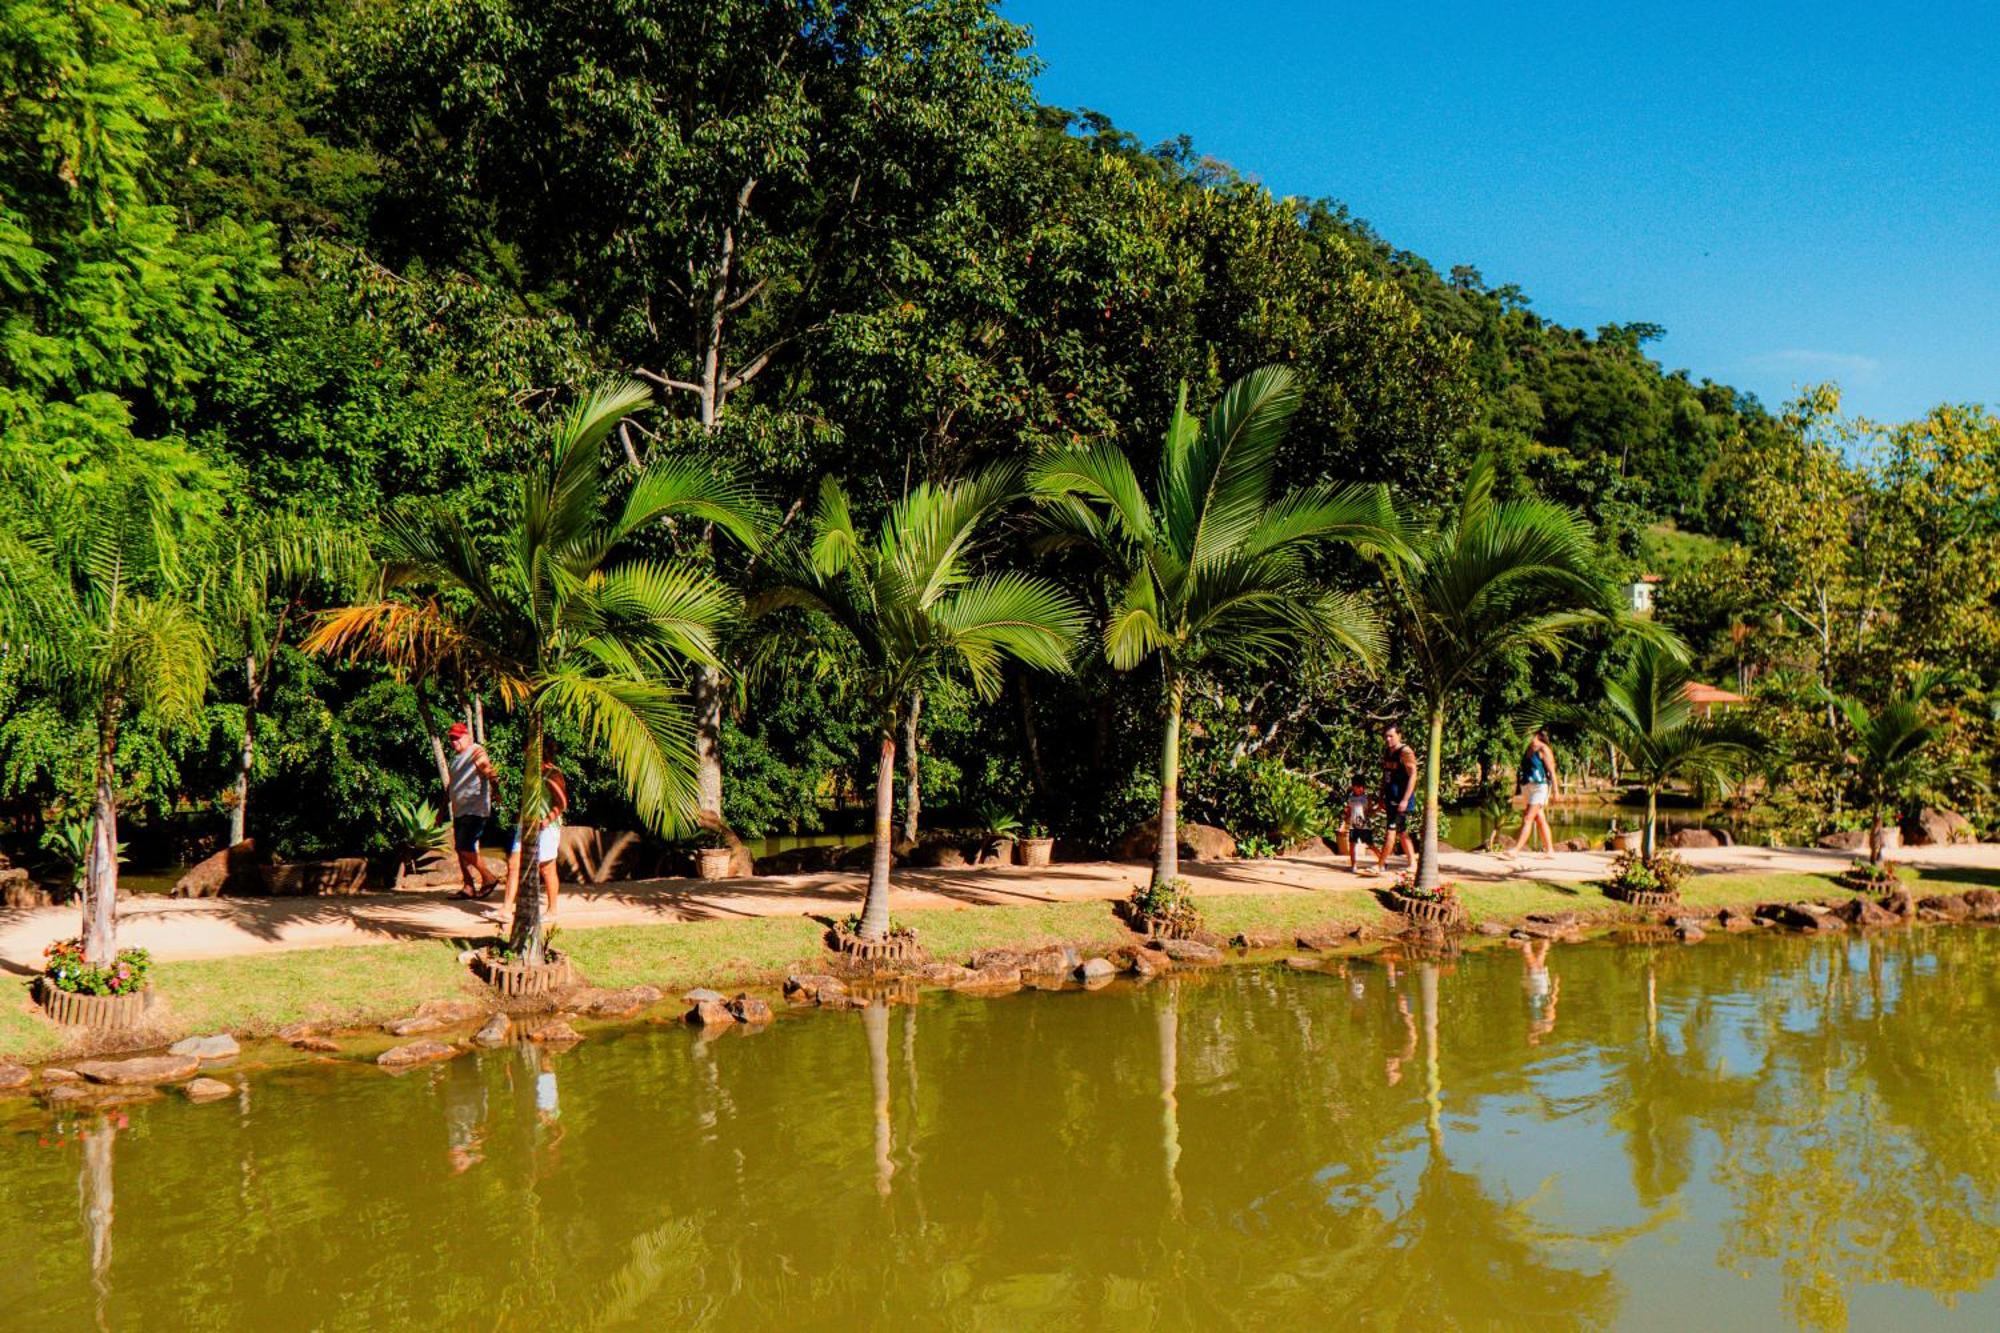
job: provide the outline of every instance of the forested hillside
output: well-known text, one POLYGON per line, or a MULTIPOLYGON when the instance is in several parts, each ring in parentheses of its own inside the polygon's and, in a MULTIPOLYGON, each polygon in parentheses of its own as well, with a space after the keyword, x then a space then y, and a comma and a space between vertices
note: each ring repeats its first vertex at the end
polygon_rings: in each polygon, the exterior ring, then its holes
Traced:
MULTIPOLYGON (((1181 142, 1148 149, 1098 116, 1037 105, 1031 39, 982 0, 931 3, 614 0, 560 7, 515 0, 231 0, 202 4, 0 1, 0 460, 12 481, 54 466, 104 487, 99 513, 156 532, 157 580, 196 607, 217 662, 196 709, 143 708, 110 737, 16 653, 0 658, 0 793, 28 827, 86 810, 94 755, 109 743, 140 833, 219 838, 247 799, 249 830, 293 855, 380 845, 392 802, 434 794, 421 707, 456 716, 460 699, 420 697, 407 676, 300 651, 314 614, 350 595, 336 575, 242 577, 260 534, 307 526, 366 544, 392 512, 441 504, 490 548, 508 539, 502 500, 550 418, 607 375, 635 376, 656 395, 606 446, 620 468, 687 456, 752 483, 783 535, 832 475, 869 520, 919 485, 1080 443, 1116 443, 1148 471, 1181 383, 1198 403, 1265 363, 1293 366, 1305 393, 1279 468, 1290 484, 1382 481, 1413 515, 1448 511, 1475 456, 1494 456, 1504 491, 1574 504, 1594 526, 1607 579, 1642 573, 1667 533, 1702 535, 1662 598, 1717 681, 1767 689, 1788 748, 1772 750, 1773 773, 1826 760, 1807 733, 1821 684, 1868 692, 1919 662, 1957 671, 1958 746, 1991 764, 2000 430, 1975 408, 1887 429, 1843 420, 1829 394, 1781 410, 1652 358, 1646 314, 1589 332, 1542 319, 1528 293, 1464 267, 1442 274, 1335 202, 1281 199, 1181 142), (138 469, 170 479, 127 505, 118 484, 138 469)), ((1102 846, 1154 801, 1154 689, 1126 689, 1099 654, 1066 679, 1010 668, 996 698, 947 682, 922 704, 924 803, 945 818, 1004 808, 1102 846)), ((873 774, 853 661, 836 641, 758 642, 683 681, 728 824, 746 834, 825 827, 873 774)), ((1197 816, 1255 832, 1278 803, 1373 763, 1373 732, 1408 706, 1393 643, 1383 672, 1317 656, 1282 672, 1220 669, 1193 690, 1185 801, 1197 816)), ((1612 647, 1594 642, 1554 663, 1512 658, 1457 704, 1447 754, 1457 773, 1510 772, 1524 706, 1588 697, 1612 647)), ((748 587, 759 556, 693 521, 651 529, 642 540, 748 587)), ((625 796, 583 761, 576 818, 629 822, 625 796)), ((506 701, 474 682, 505 768, 517 751, 506 701)), ((1353 553, 1326 554, 1320 573, 1364 593, 1375 576, 1353 553)), ((1022 517, 1001 554, 1037 561, 1022 517)), ((1841 806, 1828 776, 1803 824, 1841 806)), ((8 597, 33 596, 16 546, 8 597)))

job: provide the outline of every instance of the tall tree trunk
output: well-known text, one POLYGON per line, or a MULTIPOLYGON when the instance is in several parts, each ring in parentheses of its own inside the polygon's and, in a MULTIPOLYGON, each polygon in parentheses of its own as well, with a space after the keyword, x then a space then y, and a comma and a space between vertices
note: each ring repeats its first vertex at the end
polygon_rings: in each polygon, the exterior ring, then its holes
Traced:
POLYGON ((1170 676, 1166 693, 1166 714, 1161 761, 1161 789, 1157 851, 1153 881, 1156 886, 1168 886, 1178 877, 1178 782, 1180 766, 1180 736, 1185 687, 1178 677, 1170 676))
POLYGON ((876 784, 876 796, 871 870, 858 933, 862 938, 873 940, 886 938, 890 925, 889 898, 892 860, 893 815, 896 745, 894 724, 892 720, 881 732, 876 784))
POLYGON ((1426 890, 1435 890, 1440 882, 1437 825, 1442 743, 1445 713, 1440 705, 1432 711, 1429 719, 1420 853, 1416 887, 1426 890))
POLYGON ((1642 859, 1649 863, 1654 859, 1657 846, 1657 786, 1649 783, 1646 790, 1647 800, 1645 822, 1642 839, 1642 859))
POLYGON ((889 1055, 889 1004, 879 999, 867 1004, 861 1015, 869 1050, 874 1109, 875 1189, 885 1199, 890 1195, 894 1172, 889 1055))
POLYGON ((243 841, 247 831, 247 805, 250 781, 254 760, 256 719, 262 685, 262 675, 256 655, 252 653, 245 658, 247 685, 245 706, 236 776, 233 788, 234 796, 229 815, 227 845, 233 846, 243 841))
POLYGON ((116 960, 116 905, 118 876, 117 847, 118 842, 115 765, 117 717, 123 702, 114 695, 104 699, 100 719, 93 805, 92 838, 87 866, 80 935, 84 962, 92 966, 108 966, 116 960))
POLYGON ((721 744, 724 692, 721 672, 714 667, 700 666, 695 673, 691 691, 691 702, 694 718, 697 765, 697 823, 704 827, 723 827, 723 774, 720 750, 721 744))
POLYGON ((1884 825, 1883 811, 1879 805, 1872 810, 1871 830, 1869 843, 1870 849, 1870 859, 1873 864, 1880 865, 1883 859, 1884 825))
POLYGON ((543 729, 540 717, 528 710, 517 824, 520 835, 520 870, 515 892, 515 908, 509 946, 522 961, 536 966, 546 962, 546 937, 543 892, 538 854, 539 835, 548 818, 547 794, 543 787, 543 729))
POLYGON ((1159 1007, 1157 1017, 1158 1077, 1162 1119, 1163 1164, 1171 1203, 1177 1214, 1181 1205, 1181 1193, 1178 1177, 1178 1162, 1181 1156, 1181 1140, 1177 1098, 1179 1017, 1178 1010, 1179 984, 1170 980, 1165 983, 1166 997, 1159 1007))
POLYGON ((450 795, 451 786, 449 761, 443 739, 437 729, 430 701, 427 683, 420 678, 415 685, 418 712, 420 721, 431 748, 443 795, 443 806, 447 820, 454 815, 450 795))
POLYGON ((1027 671, 1021 671, 1016 676, 1017 695, 1024 745, 1033 797, 1041 805, 1045 806, 1048 798, 1048 782, 1039 741, 1039 733, 1034 713, 1032 693, 1027 671))
POLYGON ((920 687, 911 691, 909 710, 903 722, 903 739, 905 770, 905 804, 901 838, 907 842, 915 842, 918 836, 921 799, 920 784, 920 759, 918 745, 919 719, 923 703, 923 695, 920 687))

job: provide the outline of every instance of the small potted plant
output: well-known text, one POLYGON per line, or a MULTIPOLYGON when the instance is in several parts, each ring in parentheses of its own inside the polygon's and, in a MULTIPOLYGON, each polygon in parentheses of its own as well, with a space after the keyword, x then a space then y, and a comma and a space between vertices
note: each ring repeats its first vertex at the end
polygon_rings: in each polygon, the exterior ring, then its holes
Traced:
POLYGON ((1840 875, 1837 880, 1842 886, 1858 892, 1876 894, 1889 894, 1901 891, 1902 882, 1889 862, 1863 858, 1853 861, 1840 875))
POLYGON ((1182 876, 1163 883, 1150 881, 1138 887, 1120 905, 1121 913, 1131 928, 1155 938, 1170 939, 1189 939, 1202 928, 1202 916, 1192 897, 1189 881, 1182 876))
POLYGON ((1021 821, 1017 815, 991 806, 982 809, 980 816, 983 827, 985 848, 982 860, 989 860, 995 864, 1004 865, 1012 863, 1016 845, 1022 830, 1021 821))
POLYGON ((152 962, 149 952, 138 948, 122 949, 110 964, 95 965, 85 962, 81 941, 73 939, 50 944, 45 950, 45 966, 36 983, 38 998, 51 1019, 59 1023, 95 1029, 118 1029, 136 1026, 150 1001, 149 978, 152 962))
POLYGON ((730 879, 733 860, 733 850, 721 829, 705 827, 698 832, 694 840, 696 852, 697 878, 704 881, 730 879))
POLYGON ((1603 885, 1606 894, 1636 907, 1647 908, 1670 906, 1679 902, 1679 887, 1689 872, 1686 863, 1673 853, 1662 849, 1649 858, 1636 850, 1621 853, 1613 862, 1610 875, 1603 885))
POLYGON ((1015 846, 1017 864, 1026 867, 1048 867, 1052 860, 1053 839, 1044 824, 1038 821, 1030 821, 1025 827, 1015 846))

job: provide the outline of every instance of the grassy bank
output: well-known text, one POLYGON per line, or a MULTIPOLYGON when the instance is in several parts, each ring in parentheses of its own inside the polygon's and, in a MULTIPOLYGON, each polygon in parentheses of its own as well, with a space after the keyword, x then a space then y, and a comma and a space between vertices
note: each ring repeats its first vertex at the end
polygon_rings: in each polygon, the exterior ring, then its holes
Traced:
MULTIPOLYGON (((484 994, 456 959, 456 946, 446 941, 419 941, 160 964, 156 970, 159 999, 146 1042, 159 1045, 195 1033, 230 1031, 240 1036, 264 1035, 296 1021, 359 1026, 406 1014, 426 999, 484 994)), ((593 985, 616 987, 647 983, 671 993, 694 985, 747 986, 773 982, 789 970, 819 965, 822 927, 803 916, 570 930, 558 940, 593 985)), ((931 909, 901 913, 936 958, 959 959, 977 949, 1059 942, 1086 947, 1130 940, 1105 901, 931 909)), ((1389 915, 1368 892, 1287 892, 1206 897, 1201 901, 1210 929, 1225 936, 1266 933, 1286 942, 1299 933, 1389 924, 1389 915)), ((1509 882, 1463 885, 1460 893, 1475 921, 1518 919, 1532 912, 1567 911, 1606 922, 1631 916, 1630 909, 1603 897, 1594 886, 1509 882)), ((1701 912, 1777 899, 1838 899, 1853 896, 1827 876, 1811 874, 1697 875, 1682 891, 1687 907, 1701 912)), ((86 1049, 74 1034, 45 1022, 23 988, 0 1007, 0 1059, 42 1062, 86 1049)), ((1981 870, 1906 872, 1921 892, 1947 893, 1992 884, 1998 876, 1981 870)))

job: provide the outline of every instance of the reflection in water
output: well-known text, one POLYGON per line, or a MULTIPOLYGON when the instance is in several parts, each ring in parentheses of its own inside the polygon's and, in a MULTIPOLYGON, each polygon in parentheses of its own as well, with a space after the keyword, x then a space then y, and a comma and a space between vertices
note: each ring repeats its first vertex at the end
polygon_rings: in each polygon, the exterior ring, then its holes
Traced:
POLYGON ((32 1262, 0 1266, 0 1309, 32 1309, 47 1327, 401 1327, 1166 1324, 1488 1325, 1498 1320, 1559 1328, 1670 1319, 1695 1327, 1821 1324, 2000 1326, 2000 1145, 1994 1134, 2000 931, 1930 930, 1863 939, 1719 938, 1699 946, 1490 948, 1439 961, 1381 955, 1319 970, 1221 969, 1138 986, 983 1000, 949 995, 847 1015, 784 1017, 764 1034, 707 1040, 672 1026, 601 1032, 560 1056, 530 1046, 469 1056, 396 1080, 358 1063, 258 1072, 254 1115, 155 1101, 117 1139, 116 1277, 111 1242, 113 1121, 64 1141, 30 1107, 0 1106, 0 1131, 52 1138, 50 1151, 0 1151, 0 1222, 32 1262), (1537 964, 1561 979, 1562 1022, 1539 1030, 1530 975, 1537 964), (218 1164, 256 1163, 222 1189, 218 1164))
POLYGON ((122 1116, 107 1114, 79 1133, 82 1154, 78 1186, 81 1212, 87 1236, 95 1319, 99 1327, 108 1327, 107 1312, 111 1288, 112 1237, 115 1214, 113 1159, 115 1138, 124 1121, 122 1116))

